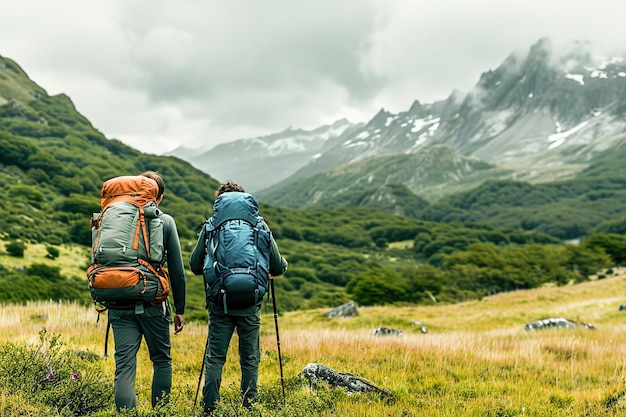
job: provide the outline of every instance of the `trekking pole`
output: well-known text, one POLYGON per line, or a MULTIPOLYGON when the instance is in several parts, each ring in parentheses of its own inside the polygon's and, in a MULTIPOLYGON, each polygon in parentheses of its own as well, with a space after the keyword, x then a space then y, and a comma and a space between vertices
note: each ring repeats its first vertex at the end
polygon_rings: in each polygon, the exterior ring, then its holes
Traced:
POLYGON ((202 357, 202 363, 196 392, 194 402, 193 409, 197 408, 196 407, 199 392, 202 378, 204 371, 205 365, 205 361, 208 345, 208 339, 206 345, 205 343, 205 348, 204 353, 202 357))
POLYGON ((104 352, 103 356, 105 359, 108 358, 108 343, 109 335, 111 324, 109 320, 107 318, 107 324, 105 336, 104 348, 104 352))
POLYGON ((285 391, 283 371, 282 367, 281 348, 279 333, 278 322, 276 300, 274 282, 273 276, 270 276, 270 285, 272 296, 273 311, 275 324, 277 342, 278 358, 280 374, 281 386, 282 390, 283 400, 285 399, 285 391))

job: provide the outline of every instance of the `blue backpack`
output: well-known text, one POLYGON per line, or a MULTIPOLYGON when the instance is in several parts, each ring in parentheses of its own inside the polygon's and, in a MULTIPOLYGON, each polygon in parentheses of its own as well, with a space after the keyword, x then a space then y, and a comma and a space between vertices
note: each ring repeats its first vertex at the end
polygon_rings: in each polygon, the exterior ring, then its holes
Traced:
POLYGON ((214 203, 214 215, 205 222, 205 254, 203 272, 207 301, 223 305, 224 313, 228 314, 228 308, 240 309, 254 306, 261 302, 269 287, 269 269, 271 245, 271 233, 264 225, 263 218, 259 216, 258 201, 251 194, 239 192, 227 192, 220 195, 214 203))

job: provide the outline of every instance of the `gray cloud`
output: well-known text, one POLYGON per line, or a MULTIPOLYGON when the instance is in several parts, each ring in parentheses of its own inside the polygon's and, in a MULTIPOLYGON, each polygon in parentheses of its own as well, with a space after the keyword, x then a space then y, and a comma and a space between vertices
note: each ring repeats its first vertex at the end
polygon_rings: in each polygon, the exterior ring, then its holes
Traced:
POLYGON ((214 0, 93 0, 58 0, 54 2, 23 0, 0 4, 0 54, 16 60, 34 80, 52 94, 67 93, 79 110, 109 137, 116 137, 143 151, 161 153, 182 144, 189 146, 209 146, 229 140, 272 133, 290 126, 312 128, 345 116, 353 121, 368 121, 381 106, 392 111, 405 111, 415 98, 427 103, 446 98, 454 89, 469 90, 483 72, 498 66, 513 52, 525 53, 540 37, 551 37, 556 43, 579 39, 588 40, 594 51, 607 54, 621 51, 624 31, 621 19, 625 8, 612 0, 517 0, 445 0, 434 2, 395 0, 242 0, 230 2, 214 0))

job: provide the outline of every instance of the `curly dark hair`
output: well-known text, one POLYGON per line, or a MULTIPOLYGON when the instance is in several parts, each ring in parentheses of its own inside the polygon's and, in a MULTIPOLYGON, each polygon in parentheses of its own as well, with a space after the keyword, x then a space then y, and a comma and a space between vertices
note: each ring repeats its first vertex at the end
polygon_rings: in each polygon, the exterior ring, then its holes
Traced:
POLYGON ((227 192, 245 192, 245 191, 242 186, 241 186, 237 184, 231 180, 227 180, 225 183, 221 184, 217 191, 215 193, 215 198, 216 198, 220 195, 227 192))

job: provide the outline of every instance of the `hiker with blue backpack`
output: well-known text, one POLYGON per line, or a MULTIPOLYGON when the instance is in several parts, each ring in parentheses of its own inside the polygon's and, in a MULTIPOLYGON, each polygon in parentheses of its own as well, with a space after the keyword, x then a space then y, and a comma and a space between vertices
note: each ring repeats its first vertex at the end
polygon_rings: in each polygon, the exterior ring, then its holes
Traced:
POLYGON ((240 388, 244 407, 249 407, 257 396, 258 369, 260 358, 260 311, 263 297, 270 289, 270 279, 285 273, 288 263, 281 254, 268 226, 259 213, 258 202, 254 196, 245 192, 241 186, 228 180, 216 190, 213 215, 206 220, 199 234, 197 242, 190 258, 190 268, 195 275, 203 275, 209 314, 208 334, 204 364, 206 371, 203 389, 203 399, 204 415, 210 415, 215 409, 220 398, 219 393, 223 368, 231 338, 236 329, 239 339, 238 353, 241 370, 240 388))
POLYGON ((87 271, 91 296, 99 312, 108 310, 108 320, 114 334, 115 360, 114 396, 117 410, 132 409, 137 405, 135 386, 137 354, 144 337, 153 367, 151 401, 153 407, 167 402, 172 384, 172 365, 170 337, 171 309, 168 299, 171 286, 174 305, 174 333, 182 332, 184 325, 185 295, 186 288, 184 266, 176 223, 172 217, 157 208, 162 199, 165 186, 161 177, 153 171, 148 171, 138 176, 124 176, 112 178, 104 183, 101 194, 101 213, 95 213, 92 217, 92 262, 87 271))

